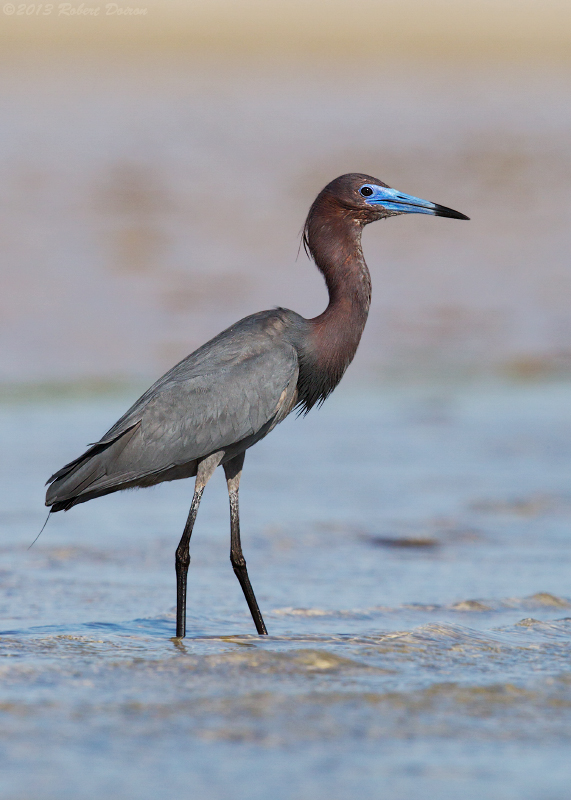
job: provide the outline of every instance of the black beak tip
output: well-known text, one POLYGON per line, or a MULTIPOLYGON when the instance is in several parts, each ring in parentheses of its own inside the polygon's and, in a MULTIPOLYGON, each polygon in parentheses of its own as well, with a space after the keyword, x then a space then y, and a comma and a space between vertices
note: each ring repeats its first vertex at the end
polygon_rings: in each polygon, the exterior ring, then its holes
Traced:
POLYGON ((449 208, 442 206, 438 204, 435 204, 435 215, 445 217, 463 220, 469 220, 469 217, 461 213, 449 208))

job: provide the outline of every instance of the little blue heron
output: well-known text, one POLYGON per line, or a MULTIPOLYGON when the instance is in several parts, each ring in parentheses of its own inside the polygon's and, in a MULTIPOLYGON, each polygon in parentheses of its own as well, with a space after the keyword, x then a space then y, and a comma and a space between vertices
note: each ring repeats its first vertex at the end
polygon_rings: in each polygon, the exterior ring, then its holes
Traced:
POLYGON ((196 476, 195 490, 187 521, 176 552, 177 606, 176 637, 186 636, 186 597, 190 539, 204 488, 219 464, 224 467, 230 502, 231 541, 230 558, 259 635, 268 633, 250 582, 241 546, 239 520, 239 486, 246 450, 261 440, 296 407, 304 413, 323 402, 336 387, 355 354, 368 316, 371 292, 370 275, 362 253, 361 236, 364 224, 400 214, 419 213, 465 220, 469 218, 449 208, 398 192, 379 180, 365 174, 346 174, 332 181, 319 194, 310 209, 303 231, 303 245, 324 277, 329 294, 329 304, 321 315, 309 320, 286 308, 263 311, 242 319, 196 350, 159 379, 95 445, 51 476, 45 502, 53 513, 116 491, 196 476))

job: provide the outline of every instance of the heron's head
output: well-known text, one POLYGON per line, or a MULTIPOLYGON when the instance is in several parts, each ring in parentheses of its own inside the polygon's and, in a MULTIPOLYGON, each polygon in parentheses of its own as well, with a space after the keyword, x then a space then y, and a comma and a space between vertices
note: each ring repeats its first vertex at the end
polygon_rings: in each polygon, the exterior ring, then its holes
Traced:
POLYGON ((355 218, 364 224, 396 215, 413 213, 424 214, 467 220, 467 216, 444 206, 409 195, 403 193, 391 188, 381 181, 369 175, 352 173, 338 177, 326 186, 320 194, 330 202, 337 203, 343 210, 355 213, 355 218))

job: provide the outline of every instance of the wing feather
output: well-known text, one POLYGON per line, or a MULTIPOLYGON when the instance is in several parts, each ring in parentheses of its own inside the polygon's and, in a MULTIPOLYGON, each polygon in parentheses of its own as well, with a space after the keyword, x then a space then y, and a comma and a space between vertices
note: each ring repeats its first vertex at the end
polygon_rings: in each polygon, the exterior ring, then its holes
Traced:
POLYGON ((186 464, 243 441, 255 441, 289 412, 283 406, 285 395, 293 398, 298 374, 298 356, 293 346, 275 335, 275 330, 261 314, 242 321, 212 340, 175 367, 148 390, 108 432, 83 455, 52 476, 46 503, 67 503, 73 496, 117 488, 186 464))

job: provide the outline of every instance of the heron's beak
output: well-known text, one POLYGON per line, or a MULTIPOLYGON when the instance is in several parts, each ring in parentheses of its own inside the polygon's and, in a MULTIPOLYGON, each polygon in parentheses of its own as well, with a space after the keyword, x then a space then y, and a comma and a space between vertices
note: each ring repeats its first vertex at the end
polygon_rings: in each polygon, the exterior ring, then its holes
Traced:
POLYGON ((365 199, 365 202, 372 205, 380 205, 390 211, 403 214, 408 213, 416 213, 447 217, 464 220, 468 220, 470 218, 461 213, 441 205, 437 204, 409 195, 401 193, 396 190, 386 187, 370 185, 374 193, 365 199))

